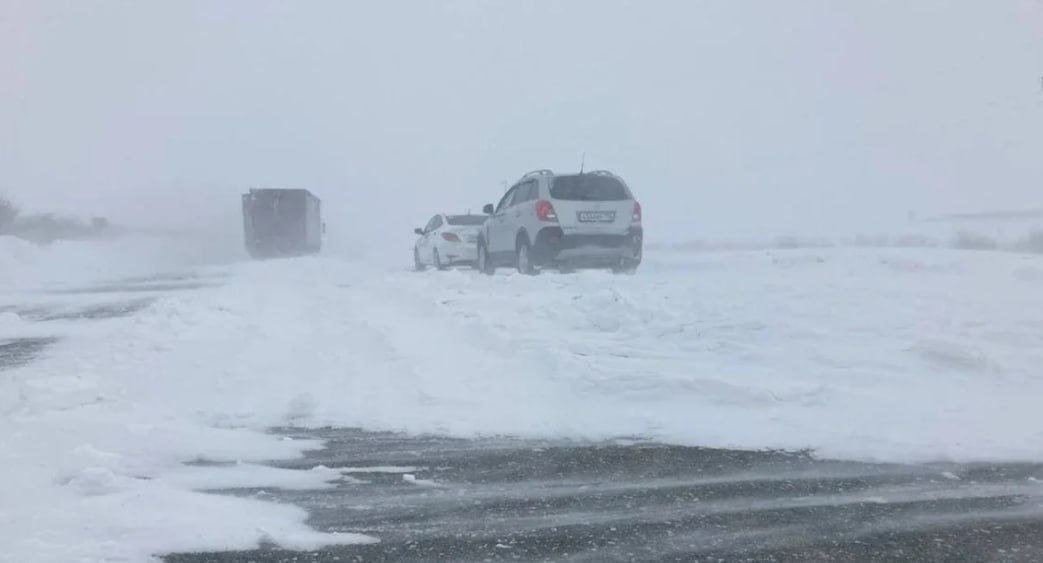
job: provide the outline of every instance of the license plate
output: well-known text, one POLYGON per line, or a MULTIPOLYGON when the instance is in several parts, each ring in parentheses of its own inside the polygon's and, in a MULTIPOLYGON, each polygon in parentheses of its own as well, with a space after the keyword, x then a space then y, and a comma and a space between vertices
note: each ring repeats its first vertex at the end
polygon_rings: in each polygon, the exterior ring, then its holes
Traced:
POLYGON ((578 220, 581 222, 614 222, 616 214, 614 211, 581 211, 577 213, 578 220))

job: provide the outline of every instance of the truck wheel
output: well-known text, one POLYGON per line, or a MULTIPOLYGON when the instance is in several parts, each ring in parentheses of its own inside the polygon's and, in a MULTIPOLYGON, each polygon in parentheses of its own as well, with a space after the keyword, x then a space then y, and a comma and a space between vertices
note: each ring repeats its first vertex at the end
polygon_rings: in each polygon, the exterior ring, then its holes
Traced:
POLYGON ((427 267, 421 262, 419 252, 417 249, 414 249, 414 267, 415 271, 420 272, 424 271, 427 267))
POLYGON ((487 247, 483 240, 478 243, 477 256, 477 269, 482 273, 490 276, 494 274, 496 269, 490 258, 487 247))

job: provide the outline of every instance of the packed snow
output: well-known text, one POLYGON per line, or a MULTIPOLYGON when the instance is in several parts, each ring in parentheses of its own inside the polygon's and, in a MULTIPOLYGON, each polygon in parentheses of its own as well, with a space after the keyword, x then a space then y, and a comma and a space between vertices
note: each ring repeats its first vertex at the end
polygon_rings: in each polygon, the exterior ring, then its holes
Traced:
POLYGON ((94 242, 79 250, 29 248, 6 239, 0 249, 0 343, 27 337, 59 339, 28 363, 0 369, 0 543, 11 560, 53 561, 148 558, 173 551, 254 547, 264 541, 291 548, 377 540, 355 534, 321 534, 307 527, 302 509, 263 500, 213 495, 204 491, 234 487, 321 488, 366 472, 400 473, 412 484, 433 484, 415 478, 413 467, 288 470, 259 465, 264 460, 295 457, 321 444, 267 434, 270 427, 332 425, 460 436, 505 435, 586 439, 638 439, 714 447, 811 449, 817 456, 890 461, 1043 460, 1043 421, 1037 404, 1043 388, 1043 255, 934 249, 831 248, 703 253, 651 251, 638 275, 620 277, 602 271, 525 277, 504 271, 491 278, 466 270, 421 273, 328 257, 197 267, 175 285, 156 277, 153 289, 98 281, 172 270, 173 264, 143 263, 121 249, 94 242), (40 322, 33 310, 65 310, 146 298, 132 314, 87 320, 68 316, 40 322), (93 266, 79 279, 62 281, 53 259, 64 254, 93 266), (85 286, 112 288, 102 293, 63 291, 85 286))

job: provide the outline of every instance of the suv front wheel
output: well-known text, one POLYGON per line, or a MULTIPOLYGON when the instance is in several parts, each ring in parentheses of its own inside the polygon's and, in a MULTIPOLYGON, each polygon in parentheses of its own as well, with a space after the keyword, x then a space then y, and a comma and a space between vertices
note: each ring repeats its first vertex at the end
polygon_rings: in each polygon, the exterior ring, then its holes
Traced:
POLYGON ((477 269, 482 273, 488 275, 493 275, 495 272, 495 267, 491 261, 486 243, 480 239, 478 243, 476 265, 477 269))

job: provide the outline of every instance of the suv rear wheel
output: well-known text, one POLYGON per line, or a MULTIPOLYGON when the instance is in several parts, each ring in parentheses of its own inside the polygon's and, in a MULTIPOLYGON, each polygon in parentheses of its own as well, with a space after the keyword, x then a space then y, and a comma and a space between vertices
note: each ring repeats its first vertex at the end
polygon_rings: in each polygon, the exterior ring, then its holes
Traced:
POLYGON ((516 251, 516 263, 518 272, 524 275, 536 275, 538 271, 532 262, 531 249, 530 245, 527 240, 523 238, 518 243, 516 251))

